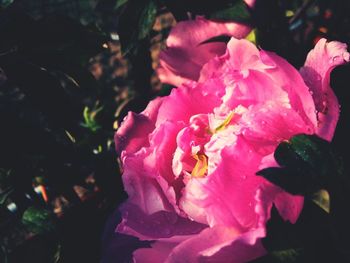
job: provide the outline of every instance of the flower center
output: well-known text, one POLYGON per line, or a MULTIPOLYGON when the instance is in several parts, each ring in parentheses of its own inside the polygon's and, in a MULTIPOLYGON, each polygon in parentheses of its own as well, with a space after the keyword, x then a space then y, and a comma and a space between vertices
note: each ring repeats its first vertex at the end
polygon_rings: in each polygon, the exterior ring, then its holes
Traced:
POLYGON ((191 173, 192 176, 195 177, 203 177, 206 175, 208 168, 208 161, 206 155, 202 154, 196 154, 192 157, 197 161, 191 173))
POLYGON ((234 113, 232 110, 223 121, 217 126, 213 129, 208 129, 209 134, 213 135, 214 134, 223 130, 229 125, 234 115, 234 113))
POLYGON ((234 113, 235 112, 231 111, 226 118, 220 125, 216 127, 214 131, 216 131, 213 133, 218 132, 224 130, 226 127, 231 121, 234 115, 234 113))

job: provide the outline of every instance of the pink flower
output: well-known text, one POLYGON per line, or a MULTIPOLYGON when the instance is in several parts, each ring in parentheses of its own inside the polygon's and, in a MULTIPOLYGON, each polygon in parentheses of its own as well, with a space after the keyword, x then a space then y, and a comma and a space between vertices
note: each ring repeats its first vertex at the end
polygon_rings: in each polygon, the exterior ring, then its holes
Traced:
MULTIPOLYGON (((184 81, 191 80, 198 80, 199 74, 202 66, 212 58, 218 55, 223 55, 226 49, 226 45, 223 43, 215 42, 199 45, 203 42, 211 38, 223 35, 231 36, 237 38, 243 38, 247 36, 251 30, 251 27, 247 25, 234 22, 216 22, 208 20, 202 17, 198 17, 194 20, 184 21, 178 23, 176 27, 173 28, 167 40, 167 49, 161 53, 160 60, 160 66, 157 71, 159 77, 162 82, 168 83, 177 86, 181 85, 184 81)), ((244 0, 249 7, 253 7, 255 0, 244 0)))
POLYGON ((320 40, 310 53, 300 73, 282 58, 273 53, 260 50, 248 41, 231 38, 224 55, 213 57, 202 67, 197 81, 188 81, 180 87, 172 90, 170 96, 154 99, 140 115, 130 112, 115 136, 116 150, 120 154, 123 167, 123 181, 129 199, 121 206, 122 220, 115 231, 137 237, 142 240, 154 241, 149 248, 137 249, 133 255, 136 262, 246 262, 266 254, 261 241, 266 235, 266 225, 273 203, 285 220, 296 223, 303 206, 303 197, 289 194, 260 177, 255 175, 260 169, 276 165, 273 153, 278 144, 296 134, 316 134, 325 139, 331 140, 338 120, 339 105, 329 85, 330 72, 336 66, 350 60, 345 44, 320 40))

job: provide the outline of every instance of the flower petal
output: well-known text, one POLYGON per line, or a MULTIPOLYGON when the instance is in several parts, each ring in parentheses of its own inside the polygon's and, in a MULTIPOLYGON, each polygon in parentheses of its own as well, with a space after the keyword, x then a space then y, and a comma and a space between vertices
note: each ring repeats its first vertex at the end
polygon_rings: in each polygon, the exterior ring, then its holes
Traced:
POLYGON ((197 235, 182 242, 172 250, 171 254, 170 254, 165 262, 169 263, 192 262, 200 262, 201 253, 206 250, 219 245, 223 246, 230 242, 237 237, 240 233, 235 229, 222 226, 217 226, 215 227, 207 228, 197 235))
POLYGON ((301 133, 309 134, 313 134, 313 127, 306 124, 298 113, 294 109, 290 109, 274 103, 274 101, 268 101, 263 104, 258 104, 250 108, 242 117, 239 124, 241 128, 241 132, 246 140, 253 146, 254 150, 264 155, 268 155, 274 151, 277 146, 281 141, 290 139, 294 135, 301 133))
POLYGON ((178 23, 172 30, 167 40, 167 49, 162 52, 160 56, 160 69, 158 72, 161 81, 178 86, 181 82, 181 78, 189 80, 197 80, 202 66, 212 58, 217 55, 222 55, 226 49, 225 43, 214 43, 200 44, 203 42, 216 36, 225 35, 234 36, 237 38, 243 38, 250 32, 251 28, 245 25, 232 22, 215 22, 207 20, 202 17, 198 17, 194 20, 184 21, 178 23))
POLYGON ((339 116, 339 105, 336 97, 330 86, 330 73, 335 67, 350 61, 350 55, 347 51, 347 45, 336 41, 329 42, 325 39, 320 39, 312 51, 310 51, 304 65, 300 70, 300 72, 309 88, 312 93, 318 115, 318 126, 316 132, 317 135, 329 141, 332 139, 339 116))
MULTIPOLYGON (((215 149, 207 149, 206 152, 209 162, 209 166, 214 166, 211 162, 217 163, 216 169, 211 172, 204 178, 193 178, 187 182, 185 189, 185 194, 180 202, 185 203, 189 202, 205 209, 208 224, 212 227, 216 225, 220 225, 233 226, 237 229, 244 229, 256 226, 257 222, 257 216, 254 209, 256 201, 254 197, 257 190, 263 182, 264 179, 255 175, 262 157, 252 150, 251 146, 242 138, 238 138, 237 142, 229 142, 225 148, 219 151, 215 149)), ((192 212, 185 209, 185 212, 193 216, 192 212)), ((222 140, 228 142, 223 137, 222 140)))
POLYGON ((133 254, 134 262, 141 263, 164 263, 171 252, 179 243, 189 238, 189 237, 185 236, 180 238, 179 237, 175 237, 163 239, 157 241, 151 244, 151 248, 145 248, 137 249, 133 254))
POLYGON ((129 155, 137 151, 143 146, 148 146, 148 138, 144 135, 151 133, 154 128, 155 120, 157 116, 159 107, 162 103, 163 99, 161 98, 157 98, 149 103, 146 109, 142 113, 138 114, 131 112, 128 113, 122 124, 118 130, 115 134, 114 138, 115 142, 116 152, 120 155, 122 151, 126 151, 129 155))
POLYGON ((198 84, 194 82, 190 82, 185 85, 180 86, 182 87, 172 89, 171 93, 168 97, 164 98, 164 103, 159 109, 159 113, 157 118, 156 127, 157 127, 166 121, 179 123, 183 122, 183 124, 188 123, 192 115, 196 115, 202 113, 208 113, 210 112, 221 103, 221 99, 218 95, 219 93, 208 84, 198 84))
POLYGON ((163 190, 157 179, 157 175, 153 167, 149 167, 146 162, 145 159, 150 153, 144 148, 132 156, 127 156, 123 158, 124 172, 122 176, 124 187, 129 196, 127 202, 137 205, 147 214, 151 214, 161 210, 172 211, 172 208, 169 201, 175 199, 175 195, 174 191, 170 192, 169 190, 165 192, 163 190))
POLYGON ((275 196, 274 201, 274 203, 279 213, 284 220, 289 220, 292 224, 296 223, 297 219, 298 219, 303 207, 304 203, 304 198, 303 196, 295 195, 290 194, 282 190, 275 196))
POLYGON ((276 66, 271 69, 266 69, 264 73, 270 76, 271 79, 280 86, 283 90, 287 92, 291 107, 299 113, 305 123, 312 124, 315 128, 317 123, 315 112, 315 108, 314 101, 308 87, 304 82, 298 71, 284 59, 272 52, 265 51, 261 51, 260 53, 262 60, 269 63, 272 63, 276 66))
POLYGON ((149 214, 142 211, 137 205, 127 202, 122 205, 120 210, 122 211, 122 222, 117 227, 116 231, 125 234, 135 236, 142 240, 154 240, 162 238, 168 238, 174 236, 183 236, 197 234, 207 226, 182 217, 171 211, 159 211, 149 214))
POLYGON ((184 241, 173 249, 171 253, 165 262, 169 263, 192 262, 216 262, 239 263, 247 262, 265 254, 266 252, 261 243, 261 238, 265 236, 265 230, 261 228, 253 229, 247 232, 242 233, 232 228, 221 226, 217 226, 205 229, 199 234, 184 241))

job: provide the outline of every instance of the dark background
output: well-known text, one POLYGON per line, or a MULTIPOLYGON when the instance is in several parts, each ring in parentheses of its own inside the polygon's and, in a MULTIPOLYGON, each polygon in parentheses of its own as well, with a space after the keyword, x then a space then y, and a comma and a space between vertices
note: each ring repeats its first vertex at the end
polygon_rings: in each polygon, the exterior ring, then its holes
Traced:
MULTIPOLYGON (((35 0, 1 0, 0 5, 0 253, 0 262, 100 262, 103 231, 107 218, 126 197, 120 180, 120 171, 114 149, 113 134, 128 110, 141 111, 153 97, 167 95, 172 86, 161 85, 154 72, 158 62, 158 56, 171 27, 178 21, 187 19, 188 14, 212 17, 220 11, 239 2, 232 0, 209 1, 189 0, 184 1, 138 0, 119 1, 103 0, 35 0), (38 193, 34 189, 46 189, 38 193)), ((350 43, 350 2, 346 0, 329 1, 323 0, 311 1, 258 0, 255 8, 242 15, 233 12, 228 16, 220 16, 221 20, 238 20, 252 25, 256 30, 257 44, 264 49, 273 51, 284 57, 298 69, 303 63, 306 55, 320 37, 350 43)), ((332 146, 344 160, 345 166, 350 163, 347 153, 349 142, 349 97, 350 65, 338 67, 332 74, 331 83, 341 105, 341 115, 332 146)))

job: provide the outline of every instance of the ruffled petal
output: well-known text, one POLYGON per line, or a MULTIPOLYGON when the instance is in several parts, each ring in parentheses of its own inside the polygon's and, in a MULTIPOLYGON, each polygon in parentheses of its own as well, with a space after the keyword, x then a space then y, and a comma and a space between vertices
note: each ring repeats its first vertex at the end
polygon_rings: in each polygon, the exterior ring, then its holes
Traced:
POLYGON ((175 179, 172 169, 172 157, 176 149, 176 137, 178 133, 183 127, 184 124, 180 122, 173 122, 166 120, 160 125, 149 135, 150 145, 150 155, 146 156, 144 161, 148 167, 154 168, 153 173, 158 175, 166 180, 170 185, 175 179))
POLYGON ((182 242, 172 250, 170 254, 165 262, 170 263, 191 262, 195 263, 200 262, 201 253, 211 248, 217 248, 217 246, 224 246, 231 242, 231 241, 239 236, 240 232, 235 229, 222 226, 217 226, 215 227, 207 228, 197 235, 182 242))
POLYGON ((119 156, 123 150, 129 154, 134 153, 144 146, 148 146, 148 139, 146 135, 152 132, 154 128, 155 122, 158 112, 158 110, 163 100, 162 98, 157 98, 149 103, 146 109, 142 113, 138 114, 131 112, 128 113, 121 126, 115 134, 114 138, 115 142, 116 151, 119 156))
POLYGON ((231 227, 219 225, 204 229, 200 234, 188 239, 177 246, 173 249, 166 262, 170 263, 185 262, 214 262, 241 263, 249 261, 264 255, 266 251, 261 243, 261 239, 266 236, 266 231, 265 226, 268 214, 266 211, 271 208, 271 204, 264 203, 264 201, 261 197, 261 192, 258 188, 254 194, 255 204, 255 208, 254 210, 257 214, 257 227, 244 231, 231 227))
POLYGON ((267 63, 272 63, 275 65, 273 68, 265 70, 264 74, 268 75, 278 85, 286 92, 287 92, 291 107, 301 116, 305 123, 312 124, 315 128, 317 124, 315 110, 315 106, 314 101, 307 85, 305 84, 303 79, 297 70, 284 59, 272 52, 264 51, 260 51, 261 59, 267 63))
MULTIPOLYGON (((264 179, 255 175, 262 157, 254 151, 244 139, 239 139, 235 142, 229 142, 233 145, 229 144, 220 151, 207 149, 206 152, 209 162, 209 166, 216 166, 216 169, 203 178, 193 178, 188 181, 184 191, 186 199, 181 200, 182 203, 190 202, 205 209, 208 224, 211 226, 220 225, 233 226, 238 229, 244 229, 254 227, 257 223, 257 216, 254 210, 256 202, 254 197, 256 191, 263 182, 264 179), (215 161, 216 165, 210 164, 215 161)), ((185 212, 191 215, 191 211, 185 210, 185 212)))
POLYGON ((255 259, 260 257, 266 254, 266 251, 263 246, 261 240, 265 235, 265 230, 261 228, 256 228, 258 229, 253 229, 240 235, 235 239, 229 243, 225 244, 225 247, 221 244, 217 245, 202 252, 199 262, 214 262, 241 263, 248 262, 255 259))
POLYGON ((252 70, 247 78, 243 79, 236 80, 232 80, 232 84, 226 79, 229 85, 226 89, 226 93, 223 99, 223 103, 228 107, 232 109, 240 105, 246 107, 268 101, 272 98, 278 107, 285 106, 289 106, 288 93, 281 89, 279 85, 272 80, 269 76, 258 71, 252 70))
POLYGON ((181 236, 197 234, 207 226, 182 217, 171 211, 159 211, 149 214, 142 211, 137 205, 127 202, 122 205, 120 209, 122 213, 122 222, 117 226, 116 231, 120 233, 135 236, 142 240, 156 240, 162 238, 169 238, 175 236, 181 236))
POLYGON ((309 134, 313 134, 313 126, 307 125, 297 112, 292 109, 286 108, 274 103, 274 101, 269 101, 264 104, 259 104, 252 107, 244 114, 240 120, 239 125, 241 128, 241 132, 244 137, 252 146, 254 150, 264 155, 268 155, 274 151, 277 146, 281 141, 290 139, 294 135, 302 133, 309 134))
POLYGON ((138 205, 143 212, 147 214, 151 214, 161 210, 169 211, 173 210, 168 200, 175 200, 175 192, 170 190, 164 191, 162 188, 157 179, 157 174, 154 168, 148 166, 145 160, 149 156, 149 152, 144 148, 132 156, 127 156, 123 158, 124 172, 122 176, 124 187, 129 197, 127 202, 138 205))
POLYGON ((300 72, 305 82, 309 87, 315 102, 318 120, 318 124, 316 134, 329 141, 332 139, 339 116, 339 105, 336 97, 330 86, 330 72, 337 66, 350 61, 349 52, 347 52, 347 45, 336 41, 329 42, 325 39, 320 39, 312 51, 310 51, 304 65, 300 70, 300 72))
POLYGON ((164 98, 164 102, 159 110, 156 126, 157 127, 166 121, 181 123, 185 124, 189 122, 191 116, 196 115, 202 113, 208 113, 210 112, 221 103, 221 98, 217 95, 221 94, 211 87, 210 83, 200 84, 194 83, 196 82, 192 82, 181 86, 182 87, 172 89, 171 94, 164 98))
POLYGON ((145 248, 137 249, 133 254, 133 256, 134 262, 139 263, 164 263, 173 249, 181 242, 189 238, 188 236, 184 236, 180 237, 176 236, 171 238, 162 239, 152 243, 150 248, 145 248))
POLYGON ((175 85, 181 84, 181 77, 185 80, 197 80, 202 66, 212 58, 217 55, 222 55, 226 49, 226 45, 223 43, 214 43, 200 44, 205 41, 216 36, 224 35, 233 36, 237 38, 243 38, 249 33, 251 29, 249 26, 232 22, 215 22, 207 20, 202 17, 198 17, 194 20, 179 22, 172 30, 167 40, 167 49, 162 52, 160 56, 160 67, 158 73, 161 80, 163 82, 175 85))

